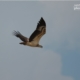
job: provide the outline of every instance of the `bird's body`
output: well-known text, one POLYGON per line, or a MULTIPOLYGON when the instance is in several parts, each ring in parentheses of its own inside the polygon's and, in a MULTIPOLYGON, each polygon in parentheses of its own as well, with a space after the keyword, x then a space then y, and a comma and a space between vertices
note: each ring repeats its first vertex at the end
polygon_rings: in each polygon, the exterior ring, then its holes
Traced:
POLYGON ((46 32, 46 24, 43 18, 41 17, 40 21, 38 22, 36 30, 33 32, 29 39, 21 34, 20 32, 16 31, 14 31, 14 35, 22 40, 24 42, 19 43, 21 44, 33 47, 39 47, 43 48, 41 47, 43 46, 39 45, 39 41, 41 38, 46 32))

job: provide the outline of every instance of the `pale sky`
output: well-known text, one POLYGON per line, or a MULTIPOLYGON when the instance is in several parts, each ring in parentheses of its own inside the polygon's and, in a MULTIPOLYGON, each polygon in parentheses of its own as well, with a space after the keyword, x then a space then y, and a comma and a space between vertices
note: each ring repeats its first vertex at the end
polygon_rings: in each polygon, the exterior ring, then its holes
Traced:
POLYGON ((44 2, 39 2, 33 1, 35 2, 29 1, 31 2, 26 1, 22 2, 21 1, 7 2, 3 1, 5 2, 0 2, 0 80, 80 80, 80 10, 74 10, 74 5, 76 4, 80 4, 80 2, 74 1, 64 1, 58 2, 60 1, 44 2), (12 33, 14 30, 19 31, 25 36, 29 38, 29 37, 35 29, 37 25, 37 24, 41 17, 43 17, 46 22, 46 34, 41 38, 40 43, 42 46, 43 44, 43 48, 35 48, 27 46, 20 45, 21 40, 12 35, 12 33))

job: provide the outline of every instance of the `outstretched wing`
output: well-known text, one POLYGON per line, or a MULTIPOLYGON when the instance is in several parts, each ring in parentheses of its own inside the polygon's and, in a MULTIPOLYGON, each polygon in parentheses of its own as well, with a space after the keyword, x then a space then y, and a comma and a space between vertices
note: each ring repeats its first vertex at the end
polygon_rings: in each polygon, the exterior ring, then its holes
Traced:
POLYGON ((40 38, 46 33, 46 24, 43 18, 41 16, 41 18, 37 25, 36 29, 32 34, 29 39, 30 42, 33 41, 39 42, 40 38))
POLYGON ((17 37, 21 39, 21 40, 25 42, 28 41, 28 38, 24 36, 18 31, 14 31, 13 34, 17 37))

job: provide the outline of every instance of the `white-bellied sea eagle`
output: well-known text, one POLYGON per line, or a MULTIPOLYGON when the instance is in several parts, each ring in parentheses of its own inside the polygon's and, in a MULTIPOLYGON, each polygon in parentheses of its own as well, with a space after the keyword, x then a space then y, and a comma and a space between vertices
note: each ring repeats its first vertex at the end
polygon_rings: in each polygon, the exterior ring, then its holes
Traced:
POLYGON ((40 45, 39 46, 39 41, 41 38, 46 32, 46 23, 42 17, 41 18, 39 21, 35 30, 31 35, 29 39, 21 34, 19 31, 14 31, 13 33, 16 37, 20 38, 23 42, 19 43, 21 44, 33 47, 38 47, 42 48, 44 46, 40 45))

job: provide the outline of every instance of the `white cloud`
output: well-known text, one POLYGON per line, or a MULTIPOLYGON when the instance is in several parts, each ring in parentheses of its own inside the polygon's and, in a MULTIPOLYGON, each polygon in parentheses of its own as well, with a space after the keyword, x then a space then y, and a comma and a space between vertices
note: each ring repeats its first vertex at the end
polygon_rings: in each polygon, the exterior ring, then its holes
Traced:
MULTIPOLYGON (((0 77, 1 75, 0 80, 6 80, 4 79, 11 80, 23 80, 21 79, 26 80, 26 79, 31 80, 50 80, 48 79, 53 80, 73 80, 73 78, 68 76, 65 76, 62 74, 61 73, 62 66, 61 55, 52 51, 42 49, 38 48, 34 48, 21 46, 16 45, 18 46, 14 46, 16 47, 14 48, 13 49, 14 45, 9 52, 9 50, 5 51, 7 50, 3 51, 4 54, 3 53, 0 57, 4 57, 0 59, 4 60, 1 62, 1 66, 0 70, 1 68, 0 73, 1 71, 0 77), (4 52, 6 51, 6 53, 4 52), (3 55, 5 54, 5 56, 3 55)), ((11 46, 9 45, 7 49, 11 46)), ((5 50, 5 47, 4 48, 5 50)))
MULTIPOLYGON (((39 53, 38 58, 38 62, 35 67, 33 73, 34 78, 32 79, 37 80, 50 80, 48 79, 53 80, 73 80, 73 78, 71 77, 65 76, 61 74, 62 63, 61 62, 61 56, 58 54, 54 52, 50 51, 46 50, 48 51, 44 51, 40 50, 39 51, 40 52, 42 53, 39 53)), ((35 53, 37 51, 33 52, 35 53)), ((38 53, 38 50, 37 52, 38 53)))

